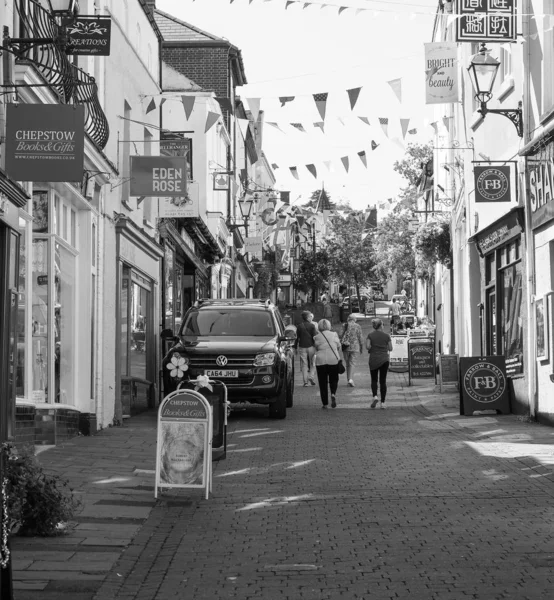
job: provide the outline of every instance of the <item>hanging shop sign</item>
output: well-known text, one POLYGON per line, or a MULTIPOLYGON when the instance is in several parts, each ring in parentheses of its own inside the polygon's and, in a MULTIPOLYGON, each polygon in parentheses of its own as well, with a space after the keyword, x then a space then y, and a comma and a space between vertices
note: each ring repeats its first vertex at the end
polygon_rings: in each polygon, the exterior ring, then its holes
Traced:
POLYGON ((213 187, 214 191, 228 191, 230 187, 230 178, 228 174, 224 173, 214 173, 213 180, 213 187))
POLYGON ((212 458, 211 454, 213 434, 212 409, 207 399, 201 394, 193 390, 177 390, 164 398, 158 412, 156 473, 155 486, 155 497, 157 498, 159 488, 205 488, 207 500, 211 487, 212 474, 211 469, 212 458))
POLYGON ((80 15, 75 19, 68 19, 64 20, 63 24, 66 28, 68 43, 68 52, 75 55, 100 56, 110 56, 111 28, 111 17, 107 16, 92 16, 80 15))
POLYGON ((250 252, 256 255, 262 255, 263 245, 263 240, 262 236, 256 236, 250 237, 245 238, 244 243, 244 252, 250 252))
POLYGON ((442 42, 438 43, 429 43, 425 44, 425 60, 426 104, 436 104, 455 103, 459 101, 459 73, 457 55, 457 44, 453 42, 442 42))
POLYGON ((507 381, 505 360, 504 356, 490 356, 486 357, 460 357, 461 399, 460 414, 471 415, 474 411, 487 410, 496 410, 507 415, 510 411, 509 393, 507 381))
POLYGON ((515 42, 517 33, 516 26, 516 0, 456 0, 456 21, 457 25, 456 42, 515 42))
POLYGON ((474 165, 475 199, 475 203, 494 202, 510 202, 512 198, 512 187, 511 182, 512 176, 511 172, 512 170, 509 165, 492 165, 480 166, 474 165))
POLYGON ((145 156, 131 156, 131 172, 130 195, 135 196, 158 197, 184 197, 187 193, 187 171, 185 157, 145 156))
POLYGON ((534 229, 553 219, 554 219, 554 144, 550 143, 546 148, 541 148, 539 152, 533 156, 529 157, 527 163, 527 173, 531 215, 531 226, 534 229))
POLYGON ((5 170, 14 181, 82 182, 84 166, 84 109, 83 105, 8 104, 6 116, 5 170))

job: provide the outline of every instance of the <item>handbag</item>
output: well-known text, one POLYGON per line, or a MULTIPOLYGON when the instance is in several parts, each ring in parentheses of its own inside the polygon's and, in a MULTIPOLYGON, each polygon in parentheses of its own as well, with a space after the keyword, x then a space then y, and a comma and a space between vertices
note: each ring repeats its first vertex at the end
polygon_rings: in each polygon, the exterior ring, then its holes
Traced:
POLYGON ((347 336, 348 330, 348 324, 346 324, 346 327, 341 340, 341 348, 342 352, 349 351, 350 346, 350 342, 344 340, 347 336))
POLYGON ((331 345, 330 345, 329 341, 326 336, 322 333, 323 337, 325 338, 330 348, 338 360, 338 373, 340 374, 344 374, 346 370, 345 366, 342 360, 338 356, 331 345))

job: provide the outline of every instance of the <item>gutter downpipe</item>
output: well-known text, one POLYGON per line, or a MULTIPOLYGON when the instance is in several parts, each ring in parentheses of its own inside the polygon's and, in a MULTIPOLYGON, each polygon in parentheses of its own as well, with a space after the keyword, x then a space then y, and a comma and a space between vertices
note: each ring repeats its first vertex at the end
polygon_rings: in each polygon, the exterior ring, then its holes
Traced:
MULTIPOLYGON (((523 168, 523 175, 520 179, 522 197, 524 209, 524 226, 526 245, 527 293, 529 300, 527 304, 527 316, 528 330, 527 334, 528 356, 528 394, 530 416, 536 418, 538 411, 537 382, 537 370, 534 321, 535 281, 535 248, 533 231, 531 225, 531 213, 529 203, 529 196, 527 188, 527 168, 528 160, 526 156, 520 158, 520 164, 523 168)), ((531 107, 530 64, 531 66, 530 44, 527 44, 527 55, 523 57, 524 93, 524 106, 531 107)), ((529 35, 529 19, 522 16, 522 28, 524 36, 529 35)), ((528 14, 531 8, 529 0, 525 0, 523 15, 528 14)), ((524 113, 524 133, 529 130, 529 117, 524 113)))

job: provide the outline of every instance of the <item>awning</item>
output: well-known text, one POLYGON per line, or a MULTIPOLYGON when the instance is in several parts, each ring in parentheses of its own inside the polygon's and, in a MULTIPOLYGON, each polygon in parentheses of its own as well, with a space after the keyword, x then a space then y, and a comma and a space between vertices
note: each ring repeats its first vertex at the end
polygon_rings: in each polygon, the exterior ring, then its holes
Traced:
POLYGON ((175 227, 171 222, 165 220, 160 223, 160 229, 159 227, 160 235, 164 238, 169 239, 179 246, 180 249, 187 258, 204 277, 208 278, 208 272, 206 267, 185 243, 183 239, 175 227))
POLYGON ((3 193, 13 204, 19 208, 24 208, 27 202, 30 197, 24 189, 17 183, 8 177, 8 175, 0 168, 0 193, 3 193))

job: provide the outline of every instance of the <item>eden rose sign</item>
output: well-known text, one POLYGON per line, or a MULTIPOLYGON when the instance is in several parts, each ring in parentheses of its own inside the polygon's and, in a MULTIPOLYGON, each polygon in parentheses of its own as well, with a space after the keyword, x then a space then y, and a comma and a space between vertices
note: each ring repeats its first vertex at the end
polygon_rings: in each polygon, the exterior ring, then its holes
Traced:
POLYGON ((186 157, 152 156, 131 156, 131 179, 130 192, 132 196, 163 197, 184 197, 187 193, 187 178, 186 157))
POLYGON ((70 182, 81 181, 83 176, 84 154, 84 106, 78 105, 8 104, 6 116, 6 171, 13 180, 38 182, 42 181, 57 182, 66 181, 70 182))

